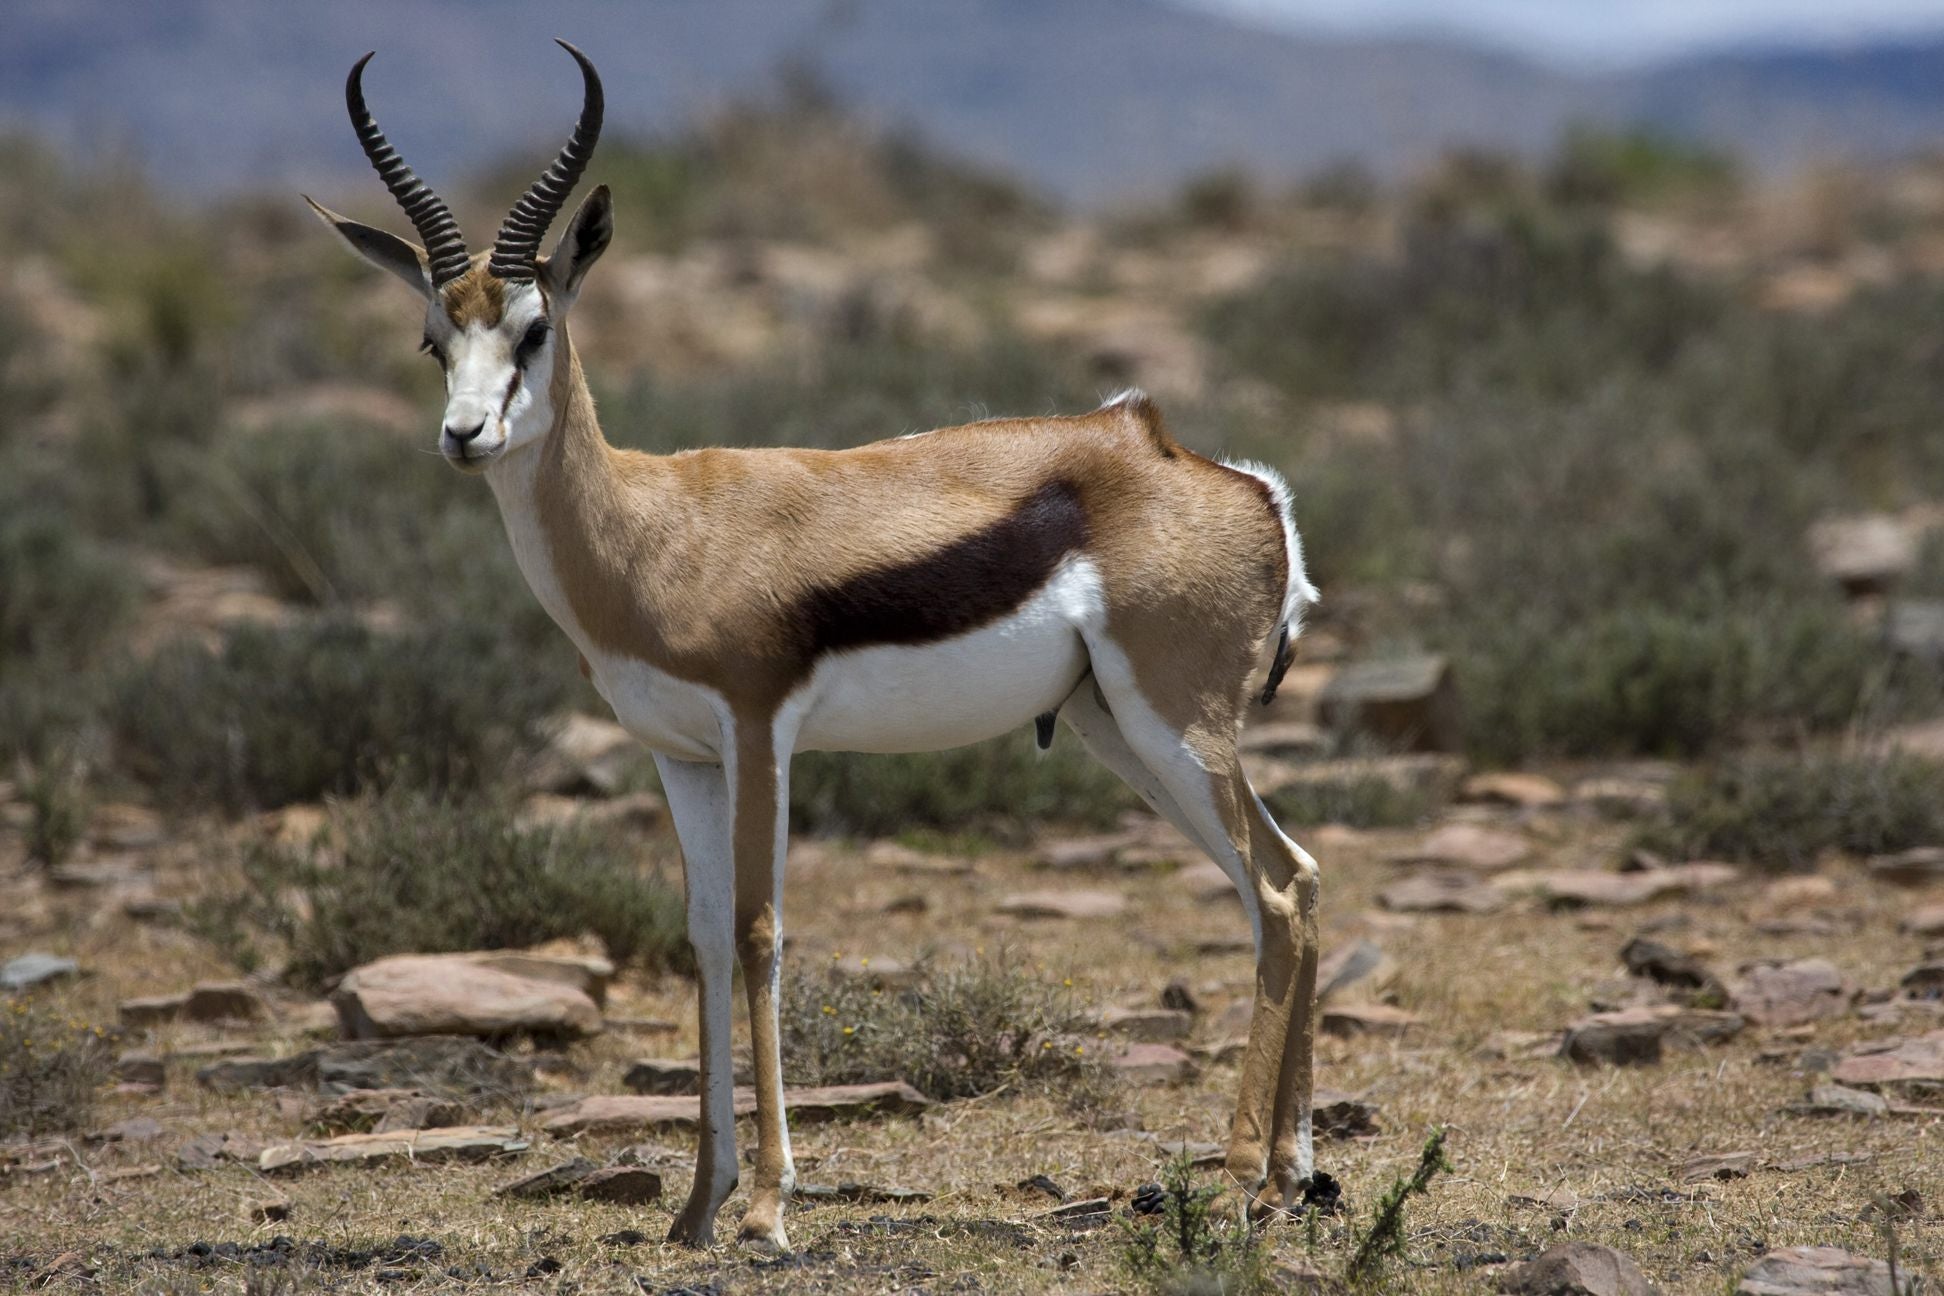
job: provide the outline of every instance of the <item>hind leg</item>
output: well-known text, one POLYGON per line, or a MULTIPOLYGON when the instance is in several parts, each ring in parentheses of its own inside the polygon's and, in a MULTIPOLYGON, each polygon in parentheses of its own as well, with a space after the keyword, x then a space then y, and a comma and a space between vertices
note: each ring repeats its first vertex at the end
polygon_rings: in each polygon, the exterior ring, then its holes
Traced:
MULTIPOLYGON (((1303 1034, 1310 1011, 1300 995, 1303 943, 1300 871, 1283 852, 1256 840, 1265 835, 1235 749, 1241 691, 1183 691, 1163 697, 1167 710, 1152 703, 1117 644, 1104 639, 1087 644, 1105 701, 1128 748, 1176 804, 1212 857, 1237 883, 1258 930, 1253 1010, 1226 1160, 1227 1171, 1255 1209, 1274 1208, 1267 1194, 1272 1136, 1282 1092, 1293 1022, 1303 1034)), ((1182 680, 1194 679, 1194 668, 1183 663, 1182 680)), ((1246 668, 1234 671, 1235 679, 1246 679, 1246 668)))
POLYGON ((1316 984, 1319 949, 1318 918, 1320 874, 1315 859, 1282 832, 1265 806, 1243 779, 1240 784, 1255 818, 1251 835, 1252 860, 1257 876, 1293 880, 1296 904, 1295 928, 1297 961, 1284 1052, 1274 1095, 1269 1173, 1271 1184, 1285 1209, 1294 1209, 1314 1176, 1312 1119, 1316 1014, 1316 984))

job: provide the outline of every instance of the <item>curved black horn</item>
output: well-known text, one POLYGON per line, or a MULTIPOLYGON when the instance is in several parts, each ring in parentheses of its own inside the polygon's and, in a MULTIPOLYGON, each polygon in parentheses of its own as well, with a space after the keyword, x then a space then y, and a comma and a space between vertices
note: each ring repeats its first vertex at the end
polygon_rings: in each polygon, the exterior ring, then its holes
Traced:
POLYGON ((509 281, 533 280, 541 239, 585 170, 600 134, 604 111, 604 94, 598 74, 588 58, 570 42, 556 40, 578 62, 584 78, 584 103, 572 136, 549 167, 514 205, 498 232, 488 265, 492 274, 509 281))
POLYGON ((441 287, 465 274, 470 263, 458 224, 443 201, 419 179, 385 137, 367 107, 361 85, 362 72, 375 51, 356 61, 346 83, 346 103, 359 142, 378 175, 409 217, 423 241, 435 287, 441 287))

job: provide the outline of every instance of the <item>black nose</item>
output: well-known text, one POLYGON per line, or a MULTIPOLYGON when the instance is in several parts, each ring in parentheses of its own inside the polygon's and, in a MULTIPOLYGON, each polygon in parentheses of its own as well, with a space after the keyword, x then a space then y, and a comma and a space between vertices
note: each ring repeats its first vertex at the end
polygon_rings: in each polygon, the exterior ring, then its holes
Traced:
POLYGON ((462 447, 479 436, 483 430, 484 425, 483 421, 467 429, 458 428, 448 425, 444 429, 444 434, 462 447))

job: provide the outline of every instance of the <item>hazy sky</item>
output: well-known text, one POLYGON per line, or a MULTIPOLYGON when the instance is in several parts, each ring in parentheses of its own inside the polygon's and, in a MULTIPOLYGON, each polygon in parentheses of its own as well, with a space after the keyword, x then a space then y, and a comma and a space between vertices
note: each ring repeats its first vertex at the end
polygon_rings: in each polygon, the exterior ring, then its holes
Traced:
POLYGON ((1840 42, 1913 32, 1944 32, 1944 0, 1187 0, 1204 7, 1247 13, 1278 21, 1357 32, 1390 31, 1444 32, 1470 35, 1558 61, 1595 65, 1632 62, 1726 46, 1800 39, 1840 42))

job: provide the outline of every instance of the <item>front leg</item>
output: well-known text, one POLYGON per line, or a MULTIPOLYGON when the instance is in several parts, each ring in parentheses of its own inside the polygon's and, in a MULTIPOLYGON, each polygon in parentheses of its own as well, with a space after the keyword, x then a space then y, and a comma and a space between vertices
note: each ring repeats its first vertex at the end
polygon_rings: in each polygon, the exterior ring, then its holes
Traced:
POLYGON ((783 1096, 778 1005, 782 931, 781 915, 788 818, 788 763, 795 736, 778 732, 769 716, 748 719, 738 718, 735 749, 735 934, 748 1000, 757 1109, 758 1141, 749 1206, 739 1231, 739 1240, 781 1255, 790 1249, 783 1223, 783 1205, 795 1182, 783 1096))
POLYGON ((695 1174, 689 1198, 670 1230, 670 1241, 703 1248, 713 1242, 715 1216, 739 1181, 734 1122, 731 1038, 734 955, 734 862, 731 847, 732 796, 723 766, 678 760, 657 754, 656 761, 683 853, 688 935, 697 962, 702 1118, 695 1174))

